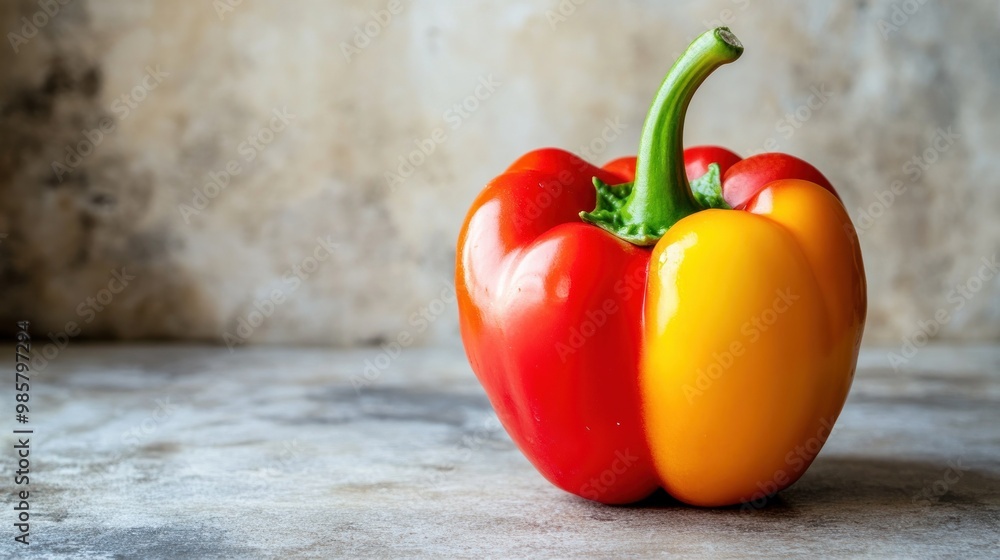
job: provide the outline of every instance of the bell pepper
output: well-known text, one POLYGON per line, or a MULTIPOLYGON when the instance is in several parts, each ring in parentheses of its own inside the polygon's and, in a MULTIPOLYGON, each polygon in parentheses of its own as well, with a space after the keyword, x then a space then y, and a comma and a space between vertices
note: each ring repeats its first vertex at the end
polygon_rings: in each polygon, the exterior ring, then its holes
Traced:
POLYGON ((611 505, 639 501, 661 488, 681 502, 704 507, 756 502, 793 484, 815 458, 840 412, 853 378, 866 312, 865 275, 856 232, 831 183, 812 165, 786 154, 766 153, 743 159, 722 147, 682 147, 683 118, 694 92, 713 70, 738 58, 744 48, 727 28, 715 28, 696 39, 666 75, 644 123, 637 155, 597 167, 566 151, 546 147, 526 154, 488 184, 471 206, 458 239, 456 278, 461 333, 467 357, 506 431, 542 476, 567 492, 611 505))

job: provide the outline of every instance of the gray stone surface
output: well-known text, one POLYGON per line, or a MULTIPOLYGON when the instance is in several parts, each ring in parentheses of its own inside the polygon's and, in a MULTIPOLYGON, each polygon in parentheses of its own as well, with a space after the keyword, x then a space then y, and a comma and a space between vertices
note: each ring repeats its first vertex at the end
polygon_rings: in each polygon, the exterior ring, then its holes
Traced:
MULTIPOLYGON (((801 481, 758 512, 693 509, 659 498, 635 507, 606 507, 567 495, 546 483, 521 456, 498 425, 459 348, 406 350, 367 385, 357 386, 366 362, 379 354, 371 349, 344 351, 255 348, 235 352, 191 346, 76 346, 70 347, 33 375, 32 553, 48 558, 435 557, 500 557, 749 556, 996 557, 1000 535, 1000 348, 925 348, 898 374, 888 369, 885 351, 865 350, 850 400, 824 451, 801 481)), ((0 555, 23 558, 24 550, 3 539, 0 555)), ((8 469, 12 435, 3 434, 3 466, 8 469)), ((11 402, 7 383, 0 402, 11 402)))

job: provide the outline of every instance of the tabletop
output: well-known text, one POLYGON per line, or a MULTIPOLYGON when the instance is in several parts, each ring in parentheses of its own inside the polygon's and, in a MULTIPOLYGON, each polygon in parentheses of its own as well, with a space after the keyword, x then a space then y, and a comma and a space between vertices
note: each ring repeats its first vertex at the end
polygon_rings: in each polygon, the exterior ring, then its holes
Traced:
MULTIPOLYGON (((1000 347, 925 347, 894 371, 885 349, 863 349, 851 396, 823 452, 799 482, 762 508, 695 509, 661 496, 630 507, 603 506, 564 493, 544 481, 517 450, 499 424, 459 347, 409 348, 394 356, 377 349, 334 350, 256 347, 235 350, 205 346, 73 344, 37 366, 31 376, 31 522, 29 547, 4 539, 0 552, 8 557, 141 558, 344 557, 475 557, 762 556, 991 556, 1000 549, 1000 347)), ((10 488, 17 434, 5 432, 4 480, 10 488)), ((5 385, 0 400, 14 414, 13 388, 5 385)), ((2 521, 8 527, 15 514, 8 503, 2 521)))

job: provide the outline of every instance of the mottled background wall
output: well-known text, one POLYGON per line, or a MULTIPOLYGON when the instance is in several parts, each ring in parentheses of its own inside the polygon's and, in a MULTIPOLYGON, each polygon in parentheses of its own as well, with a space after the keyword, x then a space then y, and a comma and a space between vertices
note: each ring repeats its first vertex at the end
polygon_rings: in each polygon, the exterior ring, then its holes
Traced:
POLYGON ((672 60, 694 36, 713 25, 729 24, 748 48, 743 59, 712 76, 691 106, 686 143, 720 143, 744 153, 771 149, 791 152, 813 162, 833 180, 861 231, 870 287, 868 342, 897 343, 942 308, 950 314, 938 336, 946 339, 1000 340, 1000 281, 971 280, 1000 248, 1000 158, 998 3, 994 2, 766 2, 759 0, 597 2, 591 1, 399 2, 396 15, 384 11, 390 1, 138 0, 25 0, 0 2, 0 28, 7 37, 0 54, 0 329, 25 316, 57 337, 186 338, 221 341, 227 332, 251 342, 341 344, 373 342, 408 330, 422 341, 452 341, 458 335, 454 308, 434 299, 448 298, 457 231, 467 206, 482 185, 524 151, 547 144, 588 151, 596 162, 634 152, 647 104, 672 60), (434 137, 434 151, 401 182, 385 178, 420 140, 434 137), (273 295, 279 300, 264 323, 240 330, 241 320, 273 295), (967 297, 951 292, 959 284, 979 289, 967 297))

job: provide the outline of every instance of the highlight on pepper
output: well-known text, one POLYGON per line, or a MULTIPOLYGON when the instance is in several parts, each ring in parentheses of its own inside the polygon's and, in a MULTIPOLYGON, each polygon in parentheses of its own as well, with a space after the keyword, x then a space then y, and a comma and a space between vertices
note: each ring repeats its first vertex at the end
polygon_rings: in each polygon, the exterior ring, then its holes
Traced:
POLYGON ((458 239, 456 273, 461 333, 467 356, 502 424, 523 453, 546 479, 567 492, 608 504, 635 503, 662 488, 675 499, 698 507, 752 503, 785 489, 799 479, 819 453, 846 400, 856 365, 867 309, 865 273, 856 232, 833 186, 815 166, 787 154, 765 153, 744 159, 723 147, 683 147, 684 115, 696 90, 714 70, 739 58, 744 48, 728 28, 716 28, 698 37, 667 73, 643 125, 637 156, 617 159, 600 168, 560 149, 546 148, 528 152, 488 184, 471 206, 458 239))

